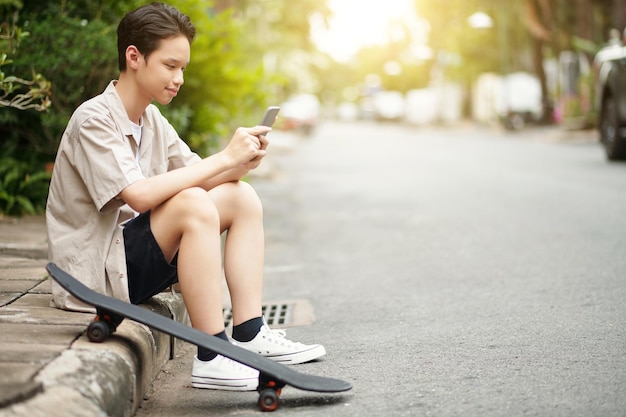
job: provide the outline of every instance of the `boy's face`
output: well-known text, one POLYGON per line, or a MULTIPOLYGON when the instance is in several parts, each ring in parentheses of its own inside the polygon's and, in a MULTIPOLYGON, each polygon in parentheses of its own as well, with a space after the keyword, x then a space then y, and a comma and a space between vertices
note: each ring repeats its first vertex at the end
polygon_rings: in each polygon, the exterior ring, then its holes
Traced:
POLYGON ((190 60, 190 45, 186 36, 180 36, 161 40, 158 48, 148 56, 147 62, 143 55, 140 55, 137 64, 136 80, 140 90, 140 94, 145 95, 147 99, 156 101, 163 105, 170 103, 177 94, 179 89, 184 82, 183 76, 183 72, 190 60))

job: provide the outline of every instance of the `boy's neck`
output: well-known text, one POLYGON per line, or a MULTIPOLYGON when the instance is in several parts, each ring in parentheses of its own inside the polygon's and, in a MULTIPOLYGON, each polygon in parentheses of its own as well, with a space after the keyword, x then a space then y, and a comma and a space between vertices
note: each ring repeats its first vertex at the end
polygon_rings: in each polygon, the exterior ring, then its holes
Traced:
POLYGON ((118 94, 125 108, 130 120, 136 124, 140 124, 141 117, 147 107, 151 103, 145 99, 140 93, 137 85, 131 77, 129 77, 127 73, 122 72, 115 86, 118 94))

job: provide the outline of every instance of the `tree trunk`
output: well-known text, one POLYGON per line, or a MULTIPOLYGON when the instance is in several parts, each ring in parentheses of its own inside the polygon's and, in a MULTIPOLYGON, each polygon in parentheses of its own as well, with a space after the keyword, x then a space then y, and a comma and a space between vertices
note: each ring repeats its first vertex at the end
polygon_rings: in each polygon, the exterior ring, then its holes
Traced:
POLYGON ((525 23, 533 39, 533 63, 535 74, 538 78, 541 86, 543 118, 545 122, 551 121, 553 107, 550 98, 547 83, 547 79, 543 64, 543 53, 544 43, 552 39, 552 28, 554 12, 553 8, 554 6, 553 2, 549 0, 526 0, 526 10, 525 23))

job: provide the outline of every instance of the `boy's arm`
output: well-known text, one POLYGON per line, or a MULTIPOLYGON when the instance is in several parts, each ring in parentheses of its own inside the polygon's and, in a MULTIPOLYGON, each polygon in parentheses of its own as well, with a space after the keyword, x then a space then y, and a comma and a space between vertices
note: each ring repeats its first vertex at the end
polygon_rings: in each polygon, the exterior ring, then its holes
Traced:
POLYGON ((263 135, 271 130, 266 127, 259 126, 252 128, 238 128, 233 137, 225 149, 192 165, 140 180, 128 185, 118 196, 133 209, 138 212, 145 212, 159 205, 184 189, 197 186, 208 189, 225 182, 238 180, 242 177, 251 169, 257 166, 259 162, 266 154, 267 141, 263 135))
POLYGON ((264 135, 259 137, 261 145, 260 150, 260 154, 252 160, 239 165, 207 180, 201 185, 204 189, 209 190, 221 184, 240 180, 252 170, 258 167, 261 161, 266 155, 266 150, 269 143, 264 135))

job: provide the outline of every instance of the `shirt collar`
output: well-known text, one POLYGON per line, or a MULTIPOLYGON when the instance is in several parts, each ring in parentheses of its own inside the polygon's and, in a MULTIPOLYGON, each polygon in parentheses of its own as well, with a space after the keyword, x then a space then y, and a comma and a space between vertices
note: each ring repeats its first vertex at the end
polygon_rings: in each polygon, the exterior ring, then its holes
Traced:
POLYGON ((133 132, 127 112, 115 87, 117 80, 112 80, 108 85, 103 93, 104 96, 108 104, 113 119, 125 136, 132 136, 133 132))

